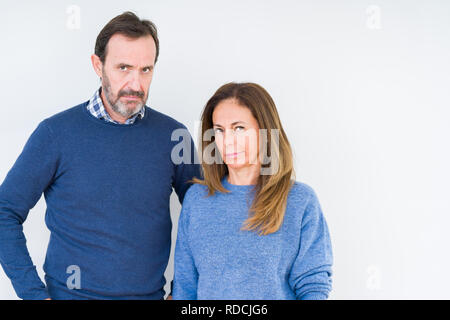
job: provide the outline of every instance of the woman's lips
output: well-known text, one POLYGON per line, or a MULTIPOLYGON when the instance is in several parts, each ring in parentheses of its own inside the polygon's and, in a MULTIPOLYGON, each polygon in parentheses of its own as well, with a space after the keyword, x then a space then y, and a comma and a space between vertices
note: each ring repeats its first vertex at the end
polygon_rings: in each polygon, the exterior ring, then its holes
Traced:
POLYGON ((234 157, 235 157, 244 152, 245 151, 240 151, 242 152, 232 153, 227 153, 226 156, 227 158, 234 157))

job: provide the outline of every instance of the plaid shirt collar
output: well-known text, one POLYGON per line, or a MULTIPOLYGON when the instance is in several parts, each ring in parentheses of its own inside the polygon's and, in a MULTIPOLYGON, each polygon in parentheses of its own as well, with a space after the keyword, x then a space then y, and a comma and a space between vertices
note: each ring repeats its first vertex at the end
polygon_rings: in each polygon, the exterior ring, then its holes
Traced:
MULTIPOLYGON (((120 123, 112 119, 106 110, 104 106, 100 95, 102 87, 100 87, 94 94, 90 100, 87 106, 88 111, 95 117, 99 119, 102 119, 106 121, 118 124, 120 123)), ((139 112, 130 118, 126 120, 124 124, 133 124, 137 117, 143 118, 145 113, 145 106, 143 106, 139 112)))

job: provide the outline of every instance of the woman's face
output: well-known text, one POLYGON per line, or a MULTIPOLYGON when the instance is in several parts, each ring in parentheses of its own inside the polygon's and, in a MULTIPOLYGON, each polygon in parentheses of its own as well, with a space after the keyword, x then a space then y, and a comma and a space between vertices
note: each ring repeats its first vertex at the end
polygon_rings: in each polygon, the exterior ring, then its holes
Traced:
POLYGON ((253 116, 250 110, 246 107, 238 104, 236 100, 232 99, 227 99, 220 102, 215 108, 212 116, 215 142, 225 164, 235 169, 253 165, 259 165, 259 127, 257 121, 253 116))

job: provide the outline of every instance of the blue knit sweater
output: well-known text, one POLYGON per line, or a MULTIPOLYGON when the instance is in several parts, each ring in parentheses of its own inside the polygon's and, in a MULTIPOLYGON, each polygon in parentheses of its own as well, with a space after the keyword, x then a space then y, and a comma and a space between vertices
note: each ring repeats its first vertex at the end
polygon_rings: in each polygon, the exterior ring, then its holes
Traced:
MULTIPOLYGON (((173 130, 186 127, 173 119, 146 106, 144 118, 138 119, 132 124, 124 125, 107 122, 94 117, 87 109, 86 102, 43 120, 30 137, 22 152, 0 187, 0 263, 11 281, 18 296, 24 299, 43 299, 49 297, 56 299, 161 299, 164 295, 165 273, 171 246, 171 220, 169 210, 169 199, 174 187, 181 203, 189 186, 186 182, 194 176, 200 177, 200 166, 192 164, 174 164, 171 160, 172 148, 181 142, 171 140, 173 130), (44 266, 46 284, 39 278, 28 252, 22 226, 29 212, 44 193, 47 206, 45 221, 51 233, 44 266)), ((184 143, 191 143, 191 157, 196 154, 192 140, 184 143)))
POLYGON ((232 193, 216 192, 213 196, 207 197, 207 187, 199 184, 192 185, 186 194, 179 220, 175 259, 173 298, 186 300, 201 299, 239 299, 252 300, 275 299, 327 299, 332 286, 332 269, 333 257, 329 231, 316 194, 312 188, 302 182, 295 182, 289 193, 283 224, 277 232, 261 237, 254 232, 240 230, 248 216, 248 210, 254 195, 253 186, 231 185, 225 176, 222 180, 223 186, 232 193))

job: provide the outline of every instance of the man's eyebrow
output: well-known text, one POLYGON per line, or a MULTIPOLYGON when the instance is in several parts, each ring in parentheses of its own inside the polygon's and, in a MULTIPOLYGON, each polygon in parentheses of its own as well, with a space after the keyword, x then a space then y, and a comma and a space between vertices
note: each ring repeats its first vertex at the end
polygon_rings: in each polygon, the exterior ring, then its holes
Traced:
POLYGON ((115 66, 121 66, 130 67, 134 67, 130 65, 125 63, 119 63, 115 66))
MULTIPOLYGON (((134 66, 124 63, 118 63, 117 66, 122 67, 120 66, 129 67, 134 67, 134 66)), ((153 65, 149 65, 144 67, 141 69, 150 68, 148 69, 152 70, 154 66, 153 65)))

